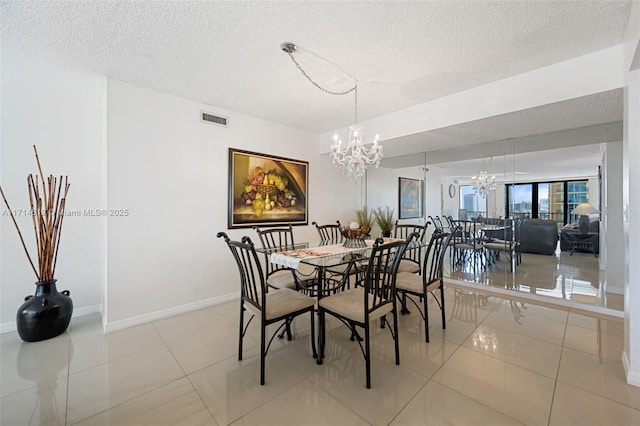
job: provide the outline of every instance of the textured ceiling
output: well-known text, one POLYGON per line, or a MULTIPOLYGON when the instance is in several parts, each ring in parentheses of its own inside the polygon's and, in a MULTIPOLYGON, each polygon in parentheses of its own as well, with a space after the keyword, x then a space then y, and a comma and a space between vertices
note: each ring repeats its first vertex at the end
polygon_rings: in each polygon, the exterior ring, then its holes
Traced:
POLYGON ((298 59, 311 75, 322 84, 338 89, 350 85, 350 74, 360 81, 360 117, 361 121, 483 84, 619 44, 629 12, 629 1, 512 1, 472 2, 453 1, 391 2, 153 2, 149 1, 113 2, 0 2, 3 77, 52 84, 62 88, 76 86, 94 76, 104 76, 320 134, 350 124, 353 118, 353 97, 325 95, 307 82, 278 45, 287 40, 302 46, 298 59))
MULTIPOLYGON (((489 82, 619 44, 629 12, 629 2, 518 1, 466 2, 457 1, 391 2, 157 2, 153 1, 113 2, 2 2, 2 73, 9 78, 43 78, 28 73, 42 73, 42 66, 89 74, 93 73, 318 133, 346 126, 353 120, 353 97, 325 95, 306 81, 279 46, 285 40, 301 45, 300 61, 320 83, 337 87, 349 84, 349 74, 360 80, 360 117, 361 121, 489 82), (330 67, 315 54, 338 65, 330 67)), ((74 74, 48 75, 47 79, 62 79, 74 74)))

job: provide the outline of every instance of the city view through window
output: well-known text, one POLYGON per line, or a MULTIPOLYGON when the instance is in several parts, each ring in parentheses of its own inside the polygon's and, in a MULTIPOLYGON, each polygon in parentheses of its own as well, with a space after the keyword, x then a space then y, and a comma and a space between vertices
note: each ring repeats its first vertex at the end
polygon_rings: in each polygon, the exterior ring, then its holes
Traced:
POLYGON ((509 215, 553 220, 561 225, 572 222, 576 219, 570 214, 578 204, 588 202, 588 181, 569 181, 516 184, 508 185, 507 208, 509 215))
POLYGON ((483 217, 487 217, 487 199, 477 194, 473 186, 469 185, 461 185, 459 189, 460 199, 460 209, 463 214, 458 216, 466 215, 469 219, 481 216, 483 217))

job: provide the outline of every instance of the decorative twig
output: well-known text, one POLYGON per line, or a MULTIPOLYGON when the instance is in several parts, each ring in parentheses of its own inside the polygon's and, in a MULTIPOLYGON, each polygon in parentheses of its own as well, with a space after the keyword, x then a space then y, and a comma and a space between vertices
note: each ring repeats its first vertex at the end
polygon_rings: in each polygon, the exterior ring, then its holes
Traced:
POLYGON ((6 206, 10 213, 12 219, 15 226, 24 249, 32 268, 39 282, 40 280, 40 276, 36 270, 21 233, 12 211, 6 198, 1 186, 0 187, 0 193, 6 206))
POLYGON ((33 176, 34 175, 30 174, 27 179, 28 183, 30 203, 31 208, 30 212, 32 219, 35 236, 36 235, 36 247, 39 259, 40 257, 42 248, 41 247, 40 239, 37 236, 38 235, 37 230, 37 223, 36 212, 34 202, 34 194, 32 190, 31 190, 34 184, 33 180, 33 176))
POLYGON ((56 266, 57 262, 58 251, 60 242, 60 237, 62 230, 62 225, 64 217, 64 211, 66 207, 66 198, 68 190, 69 190, 70 184, 68 184, 68 179, 69 178, 65 177, 65 193, 62 199, 61 204, 61 208, 63 213, 59 216, 59 224, 56 231, 58 237, 55 249, 54 257, 54 261, 52 271, 52 280, 55 273, 56 266))
POLYGON ((39 282, 50 281, 54 279, 63 221, 66 204, 66 200, 70 185, 66 176, 65 176, 63 189, 63 179, 61 175, 59 180, 51 174, 45 179, 35 145, 33 146, 39 174, 34 175, 30 174, 27 179, 30 206, 38 256, 38 268, 37 271, 25 243, 18 224, 1 187, 0 192, 7 207, 33 270, 39 282))

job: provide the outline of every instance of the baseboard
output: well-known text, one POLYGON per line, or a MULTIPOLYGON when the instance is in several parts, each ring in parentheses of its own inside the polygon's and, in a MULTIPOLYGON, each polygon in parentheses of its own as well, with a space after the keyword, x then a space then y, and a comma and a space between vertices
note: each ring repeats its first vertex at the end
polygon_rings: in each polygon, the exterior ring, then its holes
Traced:
MULTIPOLYGON (((239 291, 229 294, 215 297, 204 300, 143 315, 124 320, 107 323, 104 327, 106 333, 164 318, 219 304, 238 299, 240 295, 239 291)), ((75 309, 72 318, 80 317, 97 313, 102 315, 103 309, 102 305, 94 305, 75 309)), ((17 330, 15 321, 0 324, 0 334, 14 332, 17 330)))
MULTIPOLYGON (((72 318, 80 317, 97 313, 102 314, 102 305, 94 305, 80 308, 74 308, 72 318)), ((17 331, 16 321, 0 324, 0 334, 2 334, 17 331)))
POLYGON ((107 322, 104 327, 106 333, 108 333, 157 320, 196 310, 238 299, 240 296, 240 292, 236 292, 229 294, 215 297, 183 305, 134 317, 119 321, 107 322))
POLYGON ((636 372, 630 371, 629 361, 628 356, 626 351, 623 351, 622 357, 622 361, 625 373, 627 384, 638 387, 640 387, 640 373, 636 372))

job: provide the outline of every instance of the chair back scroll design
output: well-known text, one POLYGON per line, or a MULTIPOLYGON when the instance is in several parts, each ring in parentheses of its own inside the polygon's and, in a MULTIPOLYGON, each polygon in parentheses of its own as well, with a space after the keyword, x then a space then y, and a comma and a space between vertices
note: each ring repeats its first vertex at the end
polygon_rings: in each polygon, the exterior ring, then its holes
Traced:
MULTIPOLYGON (((421 245, 417 247, 408 247, 406 250, 398 268, 398 272, 403 272, 420 273, 422 261, 423 247, 421 245)), ((400 224, 396 221, 394 229, 394 238, 406 239, 413 233, 418 233, 418 240, 425 241, 427 229, 431 222, 427 221, 424 225, 416 224, 400 224)))
POLYGON ((435 282, 443 280, 443 270, 444 264, 443 260, 446 253, 446 250, 454 234, 458 229, 454 228, 451 232, 433 233, 428 246, 423 265, 423 279, 425 287, 426 287, 435 282))
POLYGON ((431 223, 433 223, 436 232, 443 232, 443 224, 441 219, 440 216, 434 216, 436 217, 428 216, 429 219, 431 223))
POLYGON ((332 224, 320 225, 316 222, 312 222, 316 229, 322 242, 325 242, 333 244, 337 244, 343 241, 343 237, 341 231, 341 225, 339 219, 336 224, 332 224))
MULTIPOLYGON (((262 228, 253 226, 257 233, 263 249, 282 250, 291 250, 295 248, 292 225, 269 228, 262 228)), ((270 252, 264 252, 264 262, 265 280, 270 287, 279 288, 286 287, 294 289, 297 288, 296 277, 292 270, 286 266, 270 263, 270 252)))

